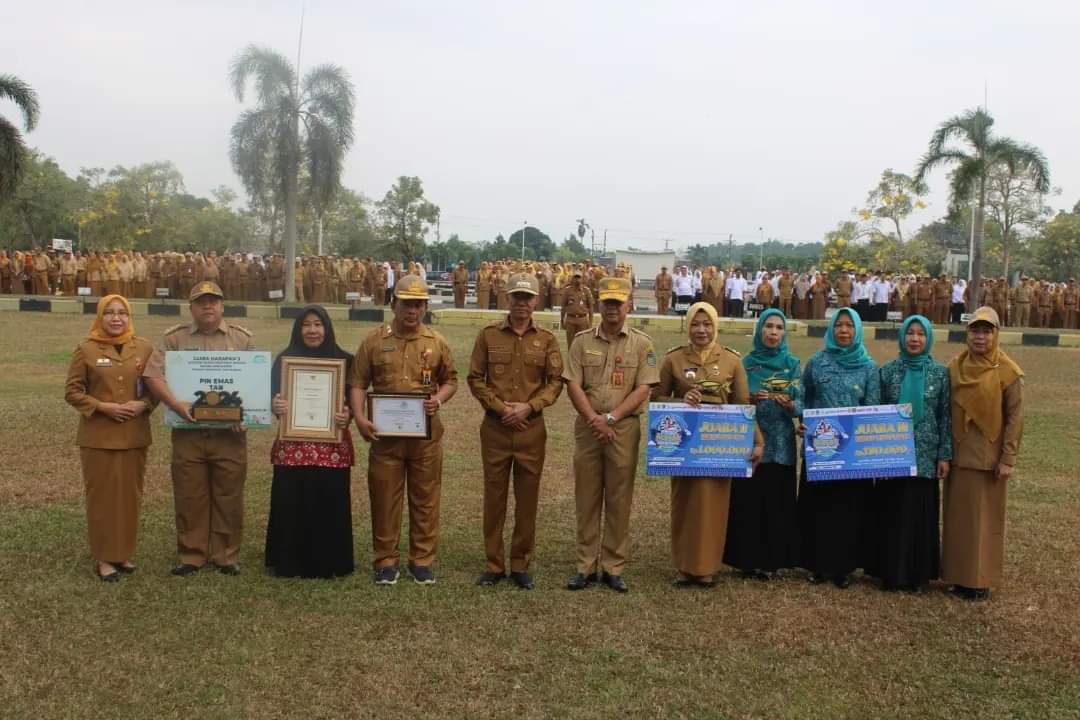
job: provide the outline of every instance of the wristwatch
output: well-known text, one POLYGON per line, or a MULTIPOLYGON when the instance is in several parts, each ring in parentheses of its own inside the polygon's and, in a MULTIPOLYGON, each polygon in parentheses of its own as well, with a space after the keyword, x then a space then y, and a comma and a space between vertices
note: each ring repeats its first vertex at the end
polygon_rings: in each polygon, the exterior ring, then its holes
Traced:
POLYGON ((606 422, 608 426, 614 426, 617 421, 613 414, 612 415, 610 412, 605 415, 606 422))

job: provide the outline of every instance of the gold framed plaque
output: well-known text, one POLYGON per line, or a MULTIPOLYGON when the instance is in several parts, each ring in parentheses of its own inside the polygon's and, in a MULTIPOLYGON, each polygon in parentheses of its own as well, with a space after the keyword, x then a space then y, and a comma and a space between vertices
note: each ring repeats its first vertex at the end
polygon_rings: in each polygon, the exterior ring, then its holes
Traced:
POLYGON ((431 438, 431 421, 424 408, 424 401, 430 397, 425 393, 413 393, 379 394, 369 393, 367 397, 368 417, 375 426, 375 432, 379 437, 396 438, 431 438))
POLYGON ((346 363, 345 359, 331 359, 296 357, 283 357, 281 365, 282 379, 282 395, 288 406, 288 410, 281 418, 278 435, 282 440, 337 443, 341 440, 341 432, 335 423, 334 415, 344 410, 344 400, 346 363))

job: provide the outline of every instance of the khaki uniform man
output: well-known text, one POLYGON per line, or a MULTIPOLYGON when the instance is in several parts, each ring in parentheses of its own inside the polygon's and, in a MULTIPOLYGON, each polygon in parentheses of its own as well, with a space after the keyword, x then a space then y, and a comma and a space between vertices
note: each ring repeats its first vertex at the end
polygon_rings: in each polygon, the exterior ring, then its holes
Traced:
POLYGON ((621 576, 629 551, 629 524, 641 431, 639 415, 644 409, 651 387, 659 382, 656 353, 651 340, 645 333, 625 326, 631 287, 625 278, 605 278, 600 281, 601 325, 579 333, 571 347, 564 375, 569 395, 576 409, 574 467, 577 528, 577 573, 567 584, 568 590, 584 589, 597 580, 598 571, 602 571, 602 581, 618 593, 629 589, 621 576))
POLYGON ((515 516, 510 558, 510 578, 521 589, 532 589, 534 583, 528 571, 535 544, 538 493, 545 458, 546 432, 542 411, 556 401, 563 388, 563 365, 557 338, 553 333, 532 323, 532 314, 538 301, 539 283, 534 276, 520 274, 511 277, 509 283, 510 313, 504 319, 481 330, 474 344, 468 376, 468 386, 485 411, 480 433, 484 482, 483 527, 486 567, 477 584, 484 586, 494 585, 504 577, 506 567, 503 535, 510 477, 513 472, 515 516))
POLYGON ((923 276, 919 280, 916 286, 916 313, 925 317, 931 318, 934 305, 934 291, 929 277, 923 276))
POLYGON ((1016 311, 1015 318, 1017 325, 1021 327, 1030 327, 1031 319, 1031 306, 1034 293, 1028 280, 1025 276, 1015 290, 1014 299, 1016 311))
POLYGON ((466 269, 464 261, 460 260, 452 274, 454 301, 455 308, 464 308, 468 281, 468 270, 466 269))
POLYGON ((186 253, 183 259, 178 266, 178 279, 177 277, 179 297, 186 297, 190 295, 192 287, 194 287, 196 280, 196 267, 192 253, 186 253))
POLYGON ((656 277, 654 281, 654 291, 657 304, 657 313, 661 315, 666 315, 669 310, 671 302, 673 283, 672 277, 666 266, 661 268, 661 272, 656 277))
POLYGON ((91 289, 92 296, 97 297, 102 297, 102 292, 104 276, 104 262, 98 253, 92 252, 87 261, 87 281, 91 289))
POLYGON ((48 275, 50 264, 49 258, 43 249, 33 255, 33 272, 32 276, 33 288, 33 294, 38 295, 45 295, 49 294, 49 280, 48 275))
POLYGON ((266 269, 261 258, 257 256, 249 265, 248 270, 248 294, 245 299, 251 301, 262 301, 266 300, 266 269))
POLYGON ((943 274, 933 283, 934 293, 934 317, 931 319, 934 324, 941 325, 948 324, 949 318, 949 310, 951 302, 952 285, 947 275, 943 274))
POLYGON ((424 278, 408 274, 397 282, 392 306, 394 317, 391 323, 372 330, 360 344, 353 367, 350 400, 353 408, 366 408, 368 387, 375 393, 408 393, 428 395, 423 405, 430 420, 430 438, 382 438, 377 435, 374 424, 361 411, 355 416, 360 435, 372 445, 368 454, 368 478, 373 540, 373 561, 376 585, 394 585, 399 577, 399 548, 403 499, 407 489, 409 509, 409 570, 416 584, 433 584, 438 535, 443 453, 442 438, 445 431, 437 412, 457 391, 457 374, 449 346, 443 336, 421 322, 428 306, 429 292, 424 278))
POLYGON ((1038 311, 1038 327, 1043 328, 1048 328, 1050 320, 1052 303, 1052 298, 1048 283, 1044 281, 1039 289, 1035 293, 1038 311))
POLYGON ((1077 315, 1078 301, 1080 301, 1080 289, 1078 289, 1074 278, 1070 280, 1064 291, 1063 300, 1065 315, 1064 329, 1077 329, 1077 315))
POLYGON ((1008 314, 1008 286, 1006 278, 1000 278, 993 284, 991 295, 991 306, 996 310, 1003 326, 1008 326, 1012 324, 1011 319, 1008 314))
POLYGON ((76 287, 89 287, 87 284, 87 257, 81 250, 76 257, 76 287))
POLYGON ((837 308, 851 307, 851 298, 853 290, 853 281, 851 276, 845 272, 840 275, 836 285, 837 297, 837 308))
POLYGON ((70 252, 66 251, 59 261, 60 271, 61 291, 64 296, 74 296, 76 293, 77 262, 70 252))
POLYGON ((762 310, 756 311, 755 316, 759 316, 765 310, 771 308, 774 298, 774 293, 769 277, 765 276, 760 281, 756 290, 755 297, 756 301, 762 306, 762 310))
MULTIPOLYGON (((272 258, 267 272, 268 284, 268 291, 277 291, 283 293, 285 280, 285 269, 283 260, 280 254, 274 254, 272 258)), ((277 301, 283 300, 283 294, 280 298, 276 298, 277 301)))
MULTIPOLYGON (((172 570, 173 574, 183 576, 192 574, 211 561, 225 574, 239 575, 239 553, 243 531, 243 495, 247 465, 246 433, 238 427, 231 429, 177 429, 172 431, 172 470, 179 564, 172 570)), ((167 330, 151 356, 144 373, 147 386, 153 396, 190 422, 190 402, 173 396, 165 376, 165 353, 172 351, 199 350, 245 351, 256 349, 251 333, 242 327, 228 323, 223 318, 223 292, 215 283, 203 282, 193 288, 189 297, 193 323, 173 326, 167 330)))
POLYGON ((355 260, 350 265, 348 269, 347 282, 347 292, 359 295, 363 294, 364 278, 365 267, 359 260, 355 260))
POLYGON ((594 303, 592 293, 582 282, 582 272, 575 269, 570 285, 564 289, 560 323, 567 333, 567 347, 569 348, 575 336, 581 331, 592 327, 594 303))
POLYGON ((10 294, 12 291, 12 284, 14 273, 14 262, 8 256, 6 251, 0 251, 0 291, 4 294, 10 294))
MULTIPOLYGON (((784 314, 786 318, 791 318, 792 306, 792 300, 794 292, 794 280, 789 271, 784 270, 781 275, 778 282, 779 300, 779 308, 784 314)), ((847 301, 850 305, 850 293, 851 287, 849 278, 848 283, 848 292, 847 301)), ((838 300, 840 297, 840 282, 844 282, 842 277, 837 286, 838 300)))

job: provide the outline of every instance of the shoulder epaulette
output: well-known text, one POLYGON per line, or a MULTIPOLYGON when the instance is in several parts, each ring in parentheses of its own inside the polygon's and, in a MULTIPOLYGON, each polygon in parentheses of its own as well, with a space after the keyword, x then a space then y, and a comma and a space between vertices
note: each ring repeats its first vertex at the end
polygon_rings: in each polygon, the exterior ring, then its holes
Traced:
POLYGON ((169 335, 187 327, 187 324, 182 323, 178 324, 172 326, 165 330, 164 335, 169 335))
POLYGON ((666 354, 670 354, 683 349, 686 345, 678 345, 668 349, 665 353, 666 354))
POLYGON ((645 332, 639 329, 634 327, 627 328, 629 331, 645 337, 651 339, 649 335, 645 332))
POLYGON ((575 337, 583 335, 587 333, 593 332, 593 328, 587 328, 576 332, 575 337))
POLYGON ((240 331, 248 336, 253 336, 252 332, 246 328, 242 326, 230 323, 230 327, 240 331))
POLYGON ((734 349, 728 346, 721 346, 725 350, 733 354, 737 357, 741 357, 741 353, 734 349))

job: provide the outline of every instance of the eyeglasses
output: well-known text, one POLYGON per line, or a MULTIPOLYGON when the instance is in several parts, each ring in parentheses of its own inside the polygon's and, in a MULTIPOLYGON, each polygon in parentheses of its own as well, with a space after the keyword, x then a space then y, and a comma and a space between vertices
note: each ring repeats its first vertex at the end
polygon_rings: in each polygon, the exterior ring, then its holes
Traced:
POLYGON ((112 310, 103 312, 103 317, 120 317, 125 318, 129 317, 129 312, 125 310, 121 310, 111 311, 112 310))

